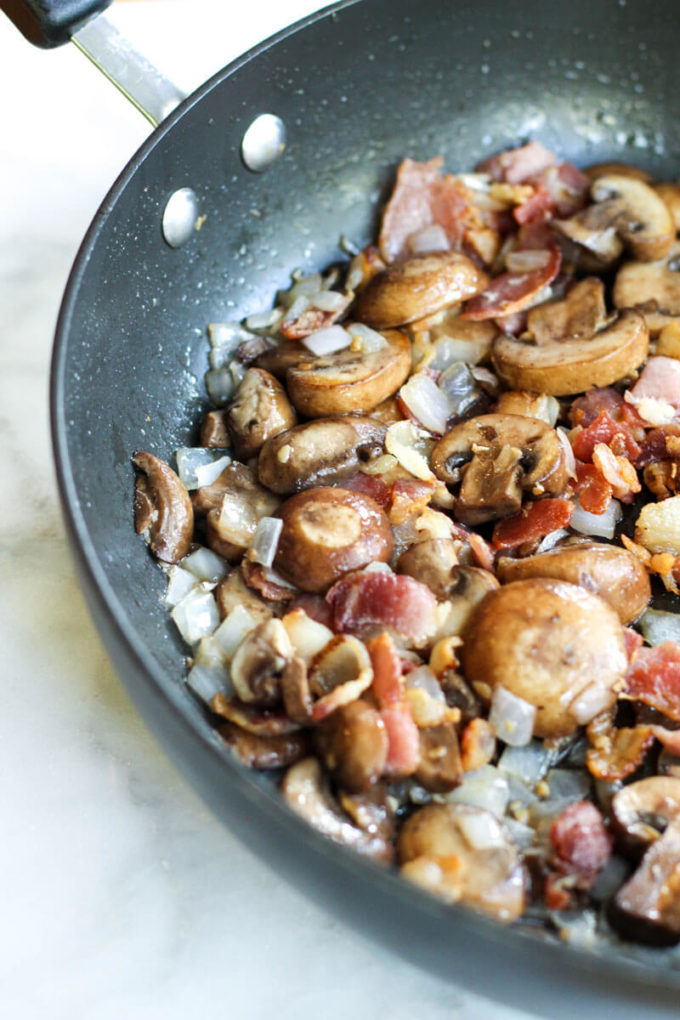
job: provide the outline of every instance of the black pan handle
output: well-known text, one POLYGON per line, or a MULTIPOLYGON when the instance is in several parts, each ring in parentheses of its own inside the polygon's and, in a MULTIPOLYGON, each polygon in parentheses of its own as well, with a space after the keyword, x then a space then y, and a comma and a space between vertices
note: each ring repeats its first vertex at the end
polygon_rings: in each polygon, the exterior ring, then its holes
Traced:
POLYGON ((31 43, 44 48, 51 48, 67 42, 73 34, 89 20, 110 6, 112 0, 0 0, 0 7, 31 43))

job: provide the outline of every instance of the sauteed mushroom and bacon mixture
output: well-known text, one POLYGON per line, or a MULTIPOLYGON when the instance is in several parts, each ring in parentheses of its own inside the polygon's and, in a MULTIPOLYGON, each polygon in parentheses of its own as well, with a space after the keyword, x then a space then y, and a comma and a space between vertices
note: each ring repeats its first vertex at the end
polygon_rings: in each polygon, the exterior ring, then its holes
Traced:
POLYGON ((176 451, 177 473, 151 452, 136 453, 135 524, 170 575, 166 601, 191 653, 187 683, 209 706, 216 728, 242 764, 276 773, 285 802, 325 835, 400 871, 407 879, 453 903, 459 901, 504 922, 536 919, 585 942, 602 931, 661 946, 680 942, 680 630, 674 614, 649 608, 652 584, 677 596, 680 583, 680 223, 680 188, 624 164, 603 164, 580 171, 535 141, 485 160, 474 173, 446 174, 441 159, 402 162, 376 241, 324 275, 297 273, 272 310, 208 328, 212 345, 206 385, 214 407, 203 417, 197 446, 176 451))

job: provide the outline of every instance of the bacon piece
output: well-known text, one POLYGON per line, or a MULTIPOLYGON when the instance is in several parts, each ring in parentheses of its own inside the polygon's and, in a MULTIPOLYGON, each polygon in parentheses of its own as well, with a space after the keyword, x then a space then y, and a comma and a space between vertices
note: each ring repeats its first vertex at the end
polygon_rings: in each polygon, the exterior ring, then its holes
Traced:
POLYGON ((387 632, 383 633, 367 642, 367 648, 370 656, 374 674, 372 689, 379 706, 385 708, 400 702, 404 699, 403 664, 393 639, 387 632))
POLYGON ((557 158, 553 152, 536 140, 520 147, 497 154, 484 161, 477 166, 477 171, 490 174, 494 180, 515 184, 520 184, 535 176, 548 167, 557 164, 557 158))
POLYGON ((298 592, 294 590, 268 578, 266 570, 261 564, 257 564, 245 557, 241 565, 244 581, 250 587, 261 593, 264 597, 273 601, 288 601, 294 598, 298 592))
POLYGON ((641 452, 641 448, 632 436, 630 429, 625 423, 615 421, 606 410, 602 410, 594 421, 581 431, 572 436, 571 441, 575 457, 584 462, 592 462, 593 452, 597 443, 603 443, 611 448, 616 455, 625 455, 630 460, 636 462, 641 452))
POLYGON ((384 509, 387 510, 391 502, 391 487, 387 485, 383 478, 378 475, 369 475, 362 472, 358 472, 348 478, 342 480, 342 488, 360 492, 370 497, 384 509))
POLYGON ((576 484, 576 492, 582 509, 593 514, 600 515, 604 513, 612 499, 612 487, 595 466, 577 461, 576 466, 577 477, 576 484))
MULTIPOLYGON (((610 782, 620 781, 633 774, 643 763, 646 756, 654 741, 654 735, 650 726, 639 726, 616 728, 612 726, 605 731, 594 736, 595 745, 586 753, 586 765, 593 778, 610 782)), ((589 737, 591 733, 589 726, 588 731, 589 737)))
POLYGON ((476 718, 470 721, 463 731, 461 738, 461 754, 463 771, 467 772, 491 763, 496 751, 496 739, 495 732, 487 720, 476 718))
POLYGON ((421 513, 430 502, 435 488, 435 481, 429 482, 414 479, 398 479, 393 484, 390 491, 390 500, 389 517, 391 524, 396 525, 402 524, 415 513, 421 513))
POLYGON ((568 417, 572 426, 581 425, 585 428, 593 423, 602 412, 606 412, 612 419, 616 420, 618 412, 624 403, 623 398, 613 387, 603 387, 601 388, 593 388, 573 401, 568 412, 568 417))
POLYGON ((311 306, 299 315, 293 318, 286 316, 282 321, 279 328, 282 335, 288 339, 302 339, 316 331, 336 323, 344 314, 352 300, 352 296, 347 294, 345 302, 340 308, 333 311, 325 311, 311 306))
POLYGON ((593 464, 611 486, 614 497, 625 502, 632 502, 634 494, 641 491, 641 485, 634 467, 626 457, 616 456, 610 448, 603 443, 597 443, 594 448, 592 456, 593 464))
POLYGON ((638 380, 628 393, 634 404, 639 404, 640 399, 649 398, 669 404, 677 411, 680 407, 680 363, 677 359, 663 356, 652 356, 647 361, 638 380))
POLYGON ((652 707, 676 722, 680 722, 680 645, 672 641, 668 641, 651 648, 641 648, 630 665, 626 677, 625 693, 621 697, 639 701, 652 707))
POLYGON ((639 632, 629 627, 624 627, 623 632, 624 643, 626 652, 629 662, 633 660, 638 651, 643 646, 643 637, 639 632))
POLYGON ((680 438, 680 426, 672 424, 649 430, 646 435, 641 445, 641 452, 635 463, 638 468, 647 466, 652 463, 673 459, 669 447, 669 440, 680 438))
POLYGON ((554 852, 551 862, 558 872, 576 877, 579 888, 589 889, 611 853, 613 840, 606 828, 602 815, 593 803, 584 800, 569 804, 551 825, 549 836, 554 852))
POLYGON ((566 498, 557 497, 527 503, 518 514, 498 522, 494 527, 492 544, 495 550, 515 547, 540 538, 568 525, 573 514, 574 504, 566 498))
POLYGON ((359 632, 364 628, 377 625, 390 628, 417 645, 424 643, 434 628, 434 615, 437 601, 428 586, 406 575, 398 575, 389 570, 372 571, 351 572, 334 585, 325 596, 332 609, 334 628, 337 632, 359 632))
POLYGON ((467 537, 467 540, 475 563, 480 567, 492 573, 493 573, 495 561, 495 553, 491 545, 484 540, 482 536, 472 531, 467 537))
POLYGON ((404 702, 400 702, 383 709, 380 714, 388 735, 388 748, 385 772, 391 778, 399 778, 414 774, 418 766, 420 755, 420 738, 418 729, 413 719, 408 705, 404 702))
POLYGON ((523 225, 535 221, 544 222, 554 210, 555 206, 553 196, 540 182, 535 188, 533 195, 526 201, 513 209, 513 214, 518 224, 523 225))
POLYGON ((461 316, 464 320, 478 321, 510 315, 529 307, 535 300, 540 291, 554 280, 559 271, 561 263, 561 252, 555 245, 549 250, 550 258, 544 267, 526 272, 506 272, 494 278, 485 290, 468 301, 461 316))
POLYGON ((296 593, 291 601, 286 611, 292 612, 298 609, 304 611, 309 618, 332 629, 332 617, 330 609, 323 596, 306 593, 296 593))

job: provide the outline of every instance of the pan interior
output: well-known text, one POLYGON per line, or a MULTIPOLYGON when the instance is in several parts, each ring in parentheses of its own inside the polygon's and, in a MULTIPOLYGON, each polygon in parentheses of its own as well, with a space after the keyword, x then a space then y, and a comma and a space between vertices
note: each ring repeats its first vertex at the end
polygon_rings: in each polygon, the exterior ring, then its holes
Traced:
POLYGON ((663 179, 677 176, 680 165, 678 64, 672 46, 677 20, 676 3, 589 3, 579 0, 547 9, 543 3, 451 2, 447 0, 366 0, 342 6, 225 70, 178 111, 142 149, 108 196, 80 252, 62 311, 54 363, 53 413, 60 480, 73 535, 91 585, 116 627, 116 634, 146 663, 149 679, 205 742, 215 742, 207 719, 182 686, 184 648, 161 601, 166 579, 132 530, 132 452, 144 448, 171 462, 175 448, 196 442, 196 423, 207 404, 202 378, 208 366, 207 323, 237 319, 270 306, 277 289, 287 285, 293 268, 320 269, 340 258, 340 234, 361 246, 373 238, 377 212, 403 156, 423 160, 441 154, 450 170, 469 170, 484 156, 534 137, 578 165, 613 158, 639 164, 663 179), (251 173, 240 160, 240 143, 247 126, 261 113, 274 113, 286 125, 286 151, 265 174, 251 173), (171 192, 190 186, 199 198, 200 228, 182 248, 170 249, 161 236, 161 213, 171 192))

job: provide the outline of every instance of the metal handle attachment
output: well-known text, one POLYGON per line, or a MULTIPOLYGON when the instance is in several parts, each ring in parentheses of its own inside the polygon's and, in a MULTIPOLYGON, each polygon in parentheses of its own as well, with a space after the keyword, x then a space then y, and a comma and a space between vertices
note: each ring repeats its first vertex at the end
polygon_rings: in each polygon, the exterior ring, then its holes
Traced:
POLYGON ((107 8, 113 0, 0 0, 0 7, 8 16, 30 42, 43 48, 51 48, 67 42, 76 31, 89 20, 107 8))

